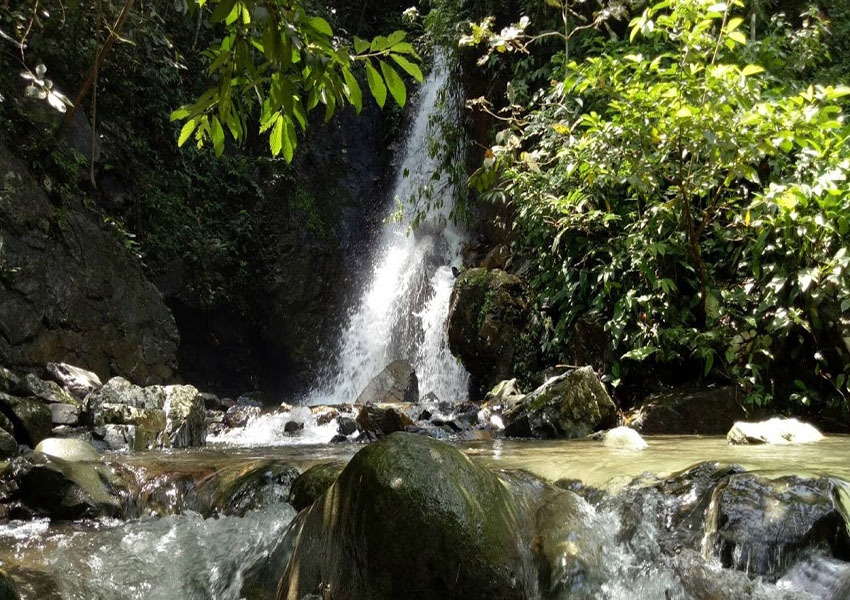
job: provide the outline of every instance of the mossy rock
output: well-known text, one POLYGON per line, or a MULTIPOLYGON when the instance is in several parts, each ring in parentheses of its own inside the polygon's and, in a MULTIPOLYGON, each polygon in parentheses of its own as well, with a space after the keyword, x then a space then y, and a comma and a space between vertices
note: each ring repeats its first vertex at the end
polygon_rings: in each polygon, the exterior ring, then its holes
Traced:
POLYGON ((322 587, 334 600, 457 599, 517 600, 532 597, 537 580, 526 549, 530 546, 530 526, 524 521, 528 512, 508 481, 478 465, 454 447, 423 436, 397 432, 359 451, 333 484, 305 513, 294 551, 278 588, 278 600, 298 600, 322 587))
POLYGON ((332 485, 344 468, 344 464, 340 462, 332 462, 313 466, 296 478, 292 485, 289 502, 295 509, 300 511, 310 506, 332 485))
POLYGON ((48 437, 52 430, 52 416, 50 410, 42 402, 35 398, 23 398, 0 393, 0 410, 14 426, 14 435, 18 442, 34 447, 42 440, 48 437))

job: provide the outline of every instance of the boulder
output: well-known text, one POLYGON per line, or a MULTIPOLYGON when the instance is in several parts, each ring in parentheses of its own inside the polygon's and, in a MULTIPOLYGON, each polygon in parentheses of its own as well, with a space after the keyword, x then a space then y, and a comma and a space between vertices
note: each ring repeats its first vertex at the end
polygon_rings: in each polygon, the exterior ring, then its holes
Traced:
POLYGON ((477 268, 464 271, 458 278, 452 293, 447 325, 448 348, 458 357, 480 387, 487 391, 500 381, 512 378, 517 363, 525 363, 526 368, 533 369, 536 358, 533 351, 534 346, 525 340, 524 334, 528 329, 530 318, 521 279, 497 269, 488 271, 484 269, 477 268))
POLYGON ((253 407, 236 405, 229 408, 225 414, 224 422, 227 427, 234 428, 245 427, 250 419, 255 418, 260 415, 262 411, 259 407, 253 407))
POLYGON ((506 436, 517 437, 570 438, 584 437, 597 429, 612 425, 616 417, 616 407, 599 379, 589 366, 570 371, 560 376, 553 378, 524 398, 502 415, 506 436))
POLYGON ((766 421, 753 423, 749 422, 736 422, 727 435, 727 441, 731 444, 799 444, 816 442, 822 440, 824 436, 813 426, 794 419, 773 418, 766 421))
POLYGON ((48 381, 42 380, 32 374, 28 374, 25 378, 25 384, 28 390, 27 396, 32 396, 47 403, 60 403, 77 405, 78 401, 56 383, 52 381, 48 381))
POLYGON ((13 457, 18 454, 18 445, 13 435, 4 429, 0 429, 0 460, 13 457))
POLYGON ((484 406, 492 408, 498 407, 502 409, 510 408, 519 402, 523 396, 515 378, 514 379, 506 380, 500 382, 488 392, 484 399, 484 406))
POLYGON ((82 400, 90 393, 102 387, 102 383, 99 377, 94 373, 90 371, 64 363, 59 363, 49 362, 47 365, 47 371, 54 381, 64 388, 78 399, 82 400))
POLYGON ((725 435, 734 422, 747 418, 747 412, 743 406, 743 397, 736 386, 726 386, 706 388, 696 388, 691 386, 672 389, 645 399, 637 409, 627 416, 626 424, 643 434, 694 435, 725 435))
POLYGON ((387 403, 417 403, 419 399, 418 380, 415 371, 409 362, 401 360, 396 360, 387 365, 381 373, 374 377, 357 398, 355 404, 361 405, 370 403, 374 404, 387 403))
POLYGON ((39 443, 35 448, 35 452, 39 452, 52 457, 62 459, 68 461, 99 461, 100 455, 91 445, 80 439, 66 438, 47 438, 39 443))
POLYGON ((602 440, 604 446, 609 448, 639 451, 648 447, 646 441, 633 429, 626 427, 618 427, 605 432, 602 440))
POLYGON ((22 378, 4 367, 0 366, 0 393, 5 393, 13 395, 28 395, 28 391, 22 378))
POLYGON ((15 438, 19 442, 33 447, 50 435, 52 427, 52 419, 50 410, 40 401, 35 398, 22 398, 0 393, 0 410, 13 425, 15 438))
POLYGON ((749 473, 733 474, 714 490, 711 509, 705 523, 706 547, 723 565, 771 579, 777 578, 804 553, 817 549, 845 560, 850 558, 850 523, 846 523, 836 500, 836 483, 826 478, 815 479, 790 476, 772 479, 749 473))
POLYGON ((162 431, 155 432, 143 426, 120 424, 108 424, 94 429, 95 435, 106 444, 109 450, 116 451, 142 451, 161 447, 163 439, 162 431))
POLYGON ((33 454, 26 462, 19 466, 17 478, 19 489, 19 497, 24 505, 38 514, 60 519, 77 519, 85 517, 118 516, 121 512, 121 504, 118 489, 118 479, 108 467, 100 463, 68 461, 38 452, 33 454))
POLYGON ((73 404, 49 404, 48 409, 50 410, 52 422, 55 425, 76 425, 79 423, 80 411, 79 407, 73 404))
POLYGON ((356 423, 359 430, 372 436, 380 437, 388 435, 395 432, 402 431, 408 426, 413 425, 412 420, 407 417, 402 411, 393 407, 385 406, 377 406, 370 404, 361 406, 356 419, 356 423))
POLYGON ((344 463, 338 462, 332 462, 313 466, 297 477, 292 485, 288 501, 296 510, 300 511, 310 506, 332 485, 344 468, 344 463))
POLYGON ((284 426, 284 433, 290 435, 296 435, 304 429, 304 423, 299 422, 295 421, 287 421, 284 426))
POLYGON ((95 418, 102 404, 123 404, 134 408, 155 409, 163 409, 166 399, 166 390, 161 386, 155 386, 141 387, 133 384, 121 377, 112 377, 104 386, 88 395, 85 400, 87 411, 95 418))
POLYGON ((531 542, 524 519, 526 513, 507 481, 470 460, 456 448, 419 435, 396 433, 359 451, 327 491, 303 513, 292 554, 278 588, 277 600, 299 600, 318 589, 336 600, 440 599, 447 600, 478 598, 502 600, 534 597, 536 575, 526 552, 531 542))
POLYGON ((344 416, 340 416, 337 420, 337 428, 338 434, 345 436, 351 435, 357 431, 357 424, 354 418, 344 416))
POLYGON ((165 387, 166 398, 163 408, 166 418, 166 423, 164 432, 163 445, 174 448, 181 448, 204 445, 206 441, 205 411, 202 397, 195 387, 186 385, 174 385, 165 387))

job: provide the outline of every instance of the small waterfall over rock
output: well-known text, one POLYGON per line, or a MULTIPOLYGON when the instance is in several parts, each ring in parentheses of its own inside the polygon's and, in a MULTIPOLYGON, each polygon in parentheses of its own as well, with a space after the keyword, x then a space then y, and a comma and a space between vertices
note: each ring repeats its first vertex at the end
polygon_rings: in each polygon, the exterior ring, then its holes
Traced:
POLYGON ((438 56, 433 69, 421 86, 415 114, 403 150, 403 159, 397 176, 389 214, 375 251, 371 276, 350 316, 341 338, 336 361, 318 387, 307 396, 306 403, 311 405, 353 402, 374 376, 393 360, 406 359, 416 368, 421 394, 433 392, 442 400, 453 402, 467 400, 468 374, 448 350, 445 332, 445 323, 454 282, 452 268, 460 265, 464 232, 452 224, 449 216, 453 207, 455 189, 448 182, 435 178, 441 158, 429 150, 435 118, 459 119, 459 107, 452 101, 448 69, 444 60, 438 56), (418 227, 411 228, 416 210, 405 204, 400 219, 392 219, 396 204, 418 196, 427 197, 433 209, 418 227))

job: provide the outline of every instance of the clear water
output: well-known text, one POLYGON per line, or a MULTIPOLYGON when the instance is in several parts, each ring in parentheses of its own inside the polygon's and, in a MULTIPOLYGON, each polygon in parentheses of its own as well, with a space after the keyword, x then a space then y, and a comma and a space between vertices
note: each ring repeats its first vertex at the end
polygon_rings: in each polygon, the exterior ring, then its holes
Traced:
MULTIPOLYGON (((46 520, 0 525, 0 563, 19 583, 26 600, 120 600, 163 599, 269 600, 274 597, 274 581, 283 569, 280 557, 294 510, 281 502, 237 517, 204 518, 194 513, 126 521, 109 520, 50 525, 46 520)), ((555 512, 547 534, 565 549, 563 571, 553 576, 574 577, 578 563, 585 584, 558 598, 608 600, 785 600, 844 599, 833 596, 837 580, 850 577, 847 564, 815 554, 806 558, 775 584, 720 567, 697 552, 686 550, 672 556, 659 551, 659 542, 666 533, 658 530, 654 519, 646 517, 628 543, 621 540, 619 503, 629 502, 626 494, 596 508, 582 501, 574 515, 555 512)), ((850 437, 837 435, 807 446, 728 446, 723 438, 662 436, 646 438, 650 447, 641 453, 606 448, 592 441, 526 441, 504 440, 456 444, 476 461, 495 469, 524 469, 547 479, 572 478, 617 493, 634 477, 644 472, 665 475, 704 460, 739 463, 752 470, 771 475, 796 474, 829 475, 850 481, 850 437)), ((260 460, 274 460, 302 468, 331 460, 348 460, 361 446, 354 444, 240 448, 212 447, 196 450, 118 455, 106 457, 131 469, 145 468, 153 472, 217 470, 237 471, 260 460)))

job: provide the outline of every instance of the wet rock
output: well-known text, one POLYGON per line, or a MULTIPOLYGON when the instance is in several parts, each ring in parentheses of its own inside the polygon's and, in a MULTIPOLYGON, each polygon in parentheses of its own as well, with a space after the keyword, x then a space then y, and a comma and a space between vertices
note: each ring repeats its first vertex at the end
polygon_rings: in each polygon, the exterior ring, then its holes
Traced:
POLYGON ((100 459, 100 454, 90 444, 78 439, 48 438, 38 444, 35 449, 35 452, 39 452, 52 457, 62 459, 68 461, 96 461, 100 459))
POLYGON ((840 510, 836 505, 835 484, 829 479, 811 479, 789 476, 771 480, 754 474, 743 473, 733 475, 717 487, 712 498, 713 509, 706 520, 705 529, 710 552, 725 566, 774 579, 783 574, 787 567, 793 564, 803 552, 819 549, 844 560, 850 558, 850 539, 848 529, 840 510))
POLYGON ((55 381, 78 399, 82 400, 89 394, 94 391, 101 388, 103 384, 97 374, 84 369, 63 363, 55 363, 51 362, 47 364, 47 370, 49 374, 55 381))
POLYGON ((67 461, 40 453, 34 453, 25 463, 19 466, 20 471, 17 477, 19 484, 19 496, 24 505, 38 514, 60 519, 76 519, 85 517, 118 516, 122 510, 118 492, 118 480, 112 471, 104 465, 96 463, 67 461))
POLYGON ((485 397, 484 402, 484 406, 495 408, 504 409, 513 407, 522 399, 523 395, 515 379, 500 381, 485 397))
POLYGON ((33 396, 46 403, 63 403, 77 405, 78 401, 56 383, 52 381, 48 381, 42 380, 32 374, 28 374, 25 379, 25 384, 28 391, 27 396, 33 396))
POLYGON ((289 435, 294 435, 298 433, 304 429, 304 424, 296 421, 287 421, 284 426, 284 432, 289 435))
POLYGON ((633 429, 626 427, 619 427, 606 431, 602 439, 604 447, 637 451, 645 449, 648 446, 645 440, 633 429))
POLYGON ((374 435, 380 437, 388 435, 395 432, 402 431, 413 423, 403 412, 392 407, 381 407, 369 404, 361 407, 356 418, 356 423, 359 430, 365 433, 374 435))
POLYGON ((795 565, 779 582, 781 586, 807 593, 811 597, 826 600, 850 600, 850 563, 833 559, 819 555, 807 558, 795 565))
POLYGON ((354 434, 357 430, 357 424, 354 418, 344 416, 340 416, 337 420, 337 430, 340 435, 346 436, 354 434))
POLYGON ((227 427, 236 428, 245 427, 250 419, 255 418, 261 414, 261 409, 257 407, 241 406, 237 405, 228 409, 225 414, 224 422, 227 427))
POLYGON ((5 430, 0 428, 0 459, 10 458, 16 456, 18 453, 18 445, 13 435, 5 430))
POLYGON ((747 418, 747 413, 743 407, 743 398, 736 386, 724 386, 708 388, 681 387, 647 398, 640 407, 627 416, 626 423, 642 434, 713 435, 725 435, 734 422, 747 418))
POLYGON ((321 426, 326 425, 330 423, 338 417, 339 413, 337 409, 330 407, 318 407, 311 410, 316 419, 316 425, 321 426))
POLYGON ((236 406, 246 407, 250 407, 261 408, 265 405, 260 400, 252 397, 246 396, 239 396, 236 401, 236 406))
POLYGON ((166 423, 162 441, 163 445, 174 448, 182 448, 205 445, 206 441, 206 430, 203 400, 195 387, 184 385, 165 386, 166 399, 163 408, 166 419, 166 423))
POLYGON ((22 398, 0 393, 0 410, 13 425, 15 439, 19 442, 34 447, 43 439, 49 436, 52 428, 51 412, 42 402, 34 398, 22 398))
POLYGON ((530 598, 535 575, 522 549, 531 543, 521 519, 524 512, 505 480, 469 460, 458 449, 423 436, 397 433, 359 451, 327 491, 306 510, 293 553, 278 588, 278 600, 298 600, 320 588, 337 600, 371 599, 375 600, 440 598, 444 600, 483 598, 494 600, 530 598))
POLYGON ((823 436, 814 426, 801 422, 796 419, 788 419, 774 418, 766 421, 756 423, 744 422, 736 422, 727 435, 727 441, 731 444, 795 444, 810 443, 822 440, 823 436))
POLYGON ((242 516, 250 510, 257 510, 269 505, 286 502, 293 484, 299 475, 300 471, 282 462, 262 460, 246 468, 235 470, 227 470, 218 474, 218 483, 211 480, 210 484, 216 488, 211 509, 205 514, 220 514, 242 516))
POLYGON ((0 393, 5 393, 13 395, 26 395, 29 393, 22 378, 4 367, 0 366, 0 393))
POLYGON ((203 392, 200 394, 203 401, 205 409, 210 410, 225 410, 227 409, 222 407, 222 403, 220 397, 212 393, 203 392))
POLYGON ((464 271, 458 278, 452 294, 447 324, 448 346, 483 389, 490 389, 500 381, 511 378, 516 362, 534 363, 536 360, 526 346, 523 335, 527 330, 530 317, 520 278, 497 269, 489 271, 477 268, 464 271))
POLYGON ((570 438, 584 437, 595 430, 614 423, 615 415, 615 405, 591 367, 583 367, 551 379, 538 389, 524 397, 521 401, 502 415, 506 436, 517 437, 570 438))
POLYGON ((329 443, 334 444, 340 443, 344 443, 349 441, 347 436, 340 434, 335 434, 331 439, 329 443))
POLYGON ((360 394, 354 404, 361 405, 370 403, 374 404, 387 403, 416 403, 419 399, 418 381, 415 371, 409 362, 397 359, 385 367, 383 371, 373 378, 360 394))
POLYGON ((78 406, 71 404, 51 404, 48 405, 51 415, 52 423, 55 425, 75 425, 79 424, 80 410, 78 406))
POLYGON ((19 600, 21 598, 14 580, 4 571, 0 568, 0 600, 19 600))
POLYGON ((162 431, 154 432, 142 426, 119 424, 108 424, 94 429, 94 434, 113 451, 140 451, 162 447, 162 431))
POLYGON ((300 511, 312 505, 335 481, 346 465, 341 462, 331 462, 310 467, 293 482, 288 501, 296 510, 300 511))

